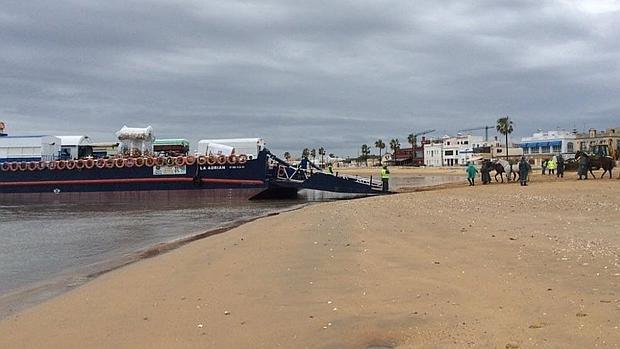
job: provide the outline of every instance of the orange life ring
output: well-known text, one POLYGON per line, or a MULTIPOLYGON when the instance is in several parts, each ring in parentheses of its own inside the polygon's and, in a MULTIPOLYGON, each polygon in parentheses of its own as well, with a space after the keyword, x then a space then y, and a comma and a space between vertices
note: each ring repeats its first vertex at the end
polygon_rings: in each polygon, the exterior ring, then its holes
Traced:
POLYGON ((95 162, 95 166, 100 169, 104 168, 106 165, 106 160, 104 159, 97 159, 95 162))
POLYGON ((165 162, 164 164, 168 166, 173 166, 175 163, 175 158, 171 157, 167 157, 165 158, 165 162))
POLYGON ((157 166, 161 166, 165 165, 166 161, 166 159, 161 157, 157 157, 156 159, 155 157, 155 165, 157 166))
POLYGON ((114 168, 115 166, 116 160, 112 158, 106 160, 106 168, 114 168))
POLYGON ((76 162, 73 160, 68 160, 66 163, 66 168, 69 170, 73 170, 76 166, 76 162))
POLYGON ((34 171, 38 169, 38 162, 28 162, 27 165, 27 169, 31 171, 34 171))
POLYGON ((215 165, 217 162, 217 158, 213 155, 209 155, 207 158, 207 164, 210 165, 215 165))
POLYGON ((63 170, 67 168, 67 161, 63 160, 61 160, 57 162, 56 167, 59 170, 63 170))
POLYGON ((234 155, 234 154, 227 157, 227 163, 231 165, 233 165, 237 163, 238 159, 237 155, 234 155))
POLYGON ((217 162, 219 165, 223 165, 226 164, 227 158, 227 156, 223 155, 219 155, 217 158, 217 162))
POLYGON ((92 169, 95 165, 95 161, 92 159, 86 159, 84 162, 84 167, 87 169, 92 169))
POLYGON ((37 168, 38 170, 42 170, 47 168, 49 163, 48 161, 39 161, 38 164, 37 168))
POLYGON ((243 154, 238 156, 238 163, 241 164, 245 164, 248 160, 248 156, 243 154))
POLYGON ((122 158, 117 158, 114 162, 114 164, 116 168, 120 168, 124 167, 125 163, 125 160, 122 158))
POLYGON ((207 157, 203 155, 202 155, 197 158, 197 162, 199 165, 203 165, 207 164, 207 157))
POLYGON ((147 157, 146 159, 145 157, 145 165, 149 167, 153 167, 155 164, 155 158, 151 157, 147 157))
POLYGON ((10 163, 6 162, 4 162, 0 165, 0 169, 3 171, 9 171, 11 166, 10 167, 10 163))
POLYGON ((196 163, 196 157, 191 155, 186 158, 186 164, 191 166, 192 165, 196 163))
POLYGON ((127 158, 125 161, 125 166, 129 168, 133 167, 135 164, 135 159, 133 158, 127 158))
POLYGON ((175 164, 178 166, 182 166, 186 165, 186 158, 182 156, 179 156, 175 158, 175 164))
POLYGON ((26 162, 19 162, 18 165, 19 170, 24 171, 26 171, 28 167, 28 163, 26 162))
POLYGON ((57 162, 55 161, 50 161, 49 163, 48 161, 47 168, 50 170, 55 170, 57 167, 57 162))
POLYGON ((10 166, 10 170, 13 171, 17 171, 19 168, 19 164, 16 162, 12 162, 8 165, 10 166))
POLYGON ((141 157, 139 157, 135 159, 135 165, 136 167, 140 167, 144 166, 145 162, 145 158, 141 157))
POLYGON ((76 166, 74 166, 78 169, 83 169, 85 166, 84 160, 80 159, 79 159, 75 161, 76 166))

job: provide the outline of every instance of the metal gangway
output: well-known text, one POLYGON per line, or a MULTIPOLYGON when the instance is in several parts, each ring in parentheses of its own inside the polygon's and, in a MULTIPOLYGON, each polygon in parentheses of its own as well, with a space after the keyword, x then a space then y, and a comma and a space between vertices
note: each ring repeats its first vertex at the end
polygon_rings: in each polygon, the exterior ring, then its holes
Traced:
POLYGON ((295 166, 279 158, 271 153, 267 154, 276 164, 273 177, 274 184, 285 187, 294 187, 300 189, 310 189, 323 191, 344 193, 375 194, 382 194, 382 183, 373 179, 372 177, 366 177, 347 175, 332 174, 325 171, 312 162, 308 160, 309 168, 303 168, 300 166, 295 166))

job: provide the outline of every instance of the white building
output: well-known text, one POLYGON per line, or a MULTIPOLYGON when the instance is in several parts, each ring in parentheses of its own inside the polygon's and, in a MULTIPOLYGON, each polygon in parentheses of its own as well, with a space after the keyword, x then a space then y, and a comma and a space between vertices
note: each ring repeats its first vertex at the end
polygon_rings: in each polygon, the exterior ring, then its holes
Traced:
POLYGON ((435 142, 433 143, 424 144, 424 165, 430 167, 443 167, 443 142, 435 142))
POLYGON ((548 159, 552 156, 559 153, 566 154, 574 154, 577 149, 576 144, 577 135, 573 132, 561 130, 556 131, 538 132, 529 137, 522 137, 520 146, 523 150, 524 156, 534 159, 536 165, 539 165, 544 159, 548 159))
POLYGON ((484 146, 485 144, 482 137, 470 135, 458 135, 454 137, 444 136, 443 141, 443 166, 453 166, 466 165, 474 156, 474 148, 478 148, 484 146))
POLYGON ((55 160, 60 152, 61 142, 59 138, 52 136, 2 136, 0 139, 0 162, 11 161, 28 161, 51 160, 55 160))

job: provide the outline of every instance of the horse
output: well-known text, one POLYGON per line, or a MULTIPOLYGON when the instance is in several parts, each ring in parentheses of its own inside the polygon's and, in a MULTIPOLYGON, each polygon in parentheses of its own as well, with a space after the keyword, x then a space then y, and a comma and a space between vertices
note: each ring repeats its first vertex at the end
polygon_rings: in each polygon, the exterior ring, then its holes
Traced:
MULTIPOLYGON (((593 176, 591 177, 596 178, 592 170, 596 170, 603 169, 604 171, 600 178, 604 177, 606 173, 609 173, 609 178, 612 179, 612 172, 615 165, 615 161, 611 157, 595 155, 591 155, 590 158, 588 171, 593 176)), ((581 151, 577 151, 574 158, 578 159, 583 156, 588 156, 587 154, 581 151)))
MULTIPOLYGON (((520 175, 518 167, 518 165, 519 164, 515 165, 510 164, 507 160, 502 159, 498 159, 494 161, 497 168, 501 168, 502 173, 506 173, 507 181, 509 182, 513 180, 514 179, 515 181, 519 179, 520 179, 520 175)), ((502 178, 502 183, 503 181, 503 176, 502 178)))

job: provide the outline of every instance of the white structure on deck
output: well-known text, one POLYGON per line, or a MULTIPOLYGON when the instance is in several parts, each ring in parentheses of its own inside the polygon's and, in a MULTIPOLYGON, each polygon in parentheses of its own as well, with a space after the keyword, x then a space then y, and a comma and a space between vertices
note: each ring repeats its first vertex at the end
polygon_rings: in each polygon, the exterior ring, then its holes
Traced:
POLYGON ((78 159, 81 154, 80 150, 91 145, 91 141, 89 137, 84 135, 80 135, 76 136, 55 136, 61 140, 61 156, 71 159, 78 159))
POLYGON ((0 162, 11 161, 28 161, 51 160, 56 160, 60 152, 61 141, 58 137, 50 136, 2 136, 0 139, 0 162))
POLYGON ((218 150, 212 153, 216 154, 220 150, 218 146, 226 146, 234 149, 234 154, 241 155, 247 155, 250 160, 257 157, 259 152, 265 148, 265 143, 263 139, 259 138, 240 138, 238 139, 224 139, 202 140, 198 141, 198 154, 209 154, 210 148, 218 150))

